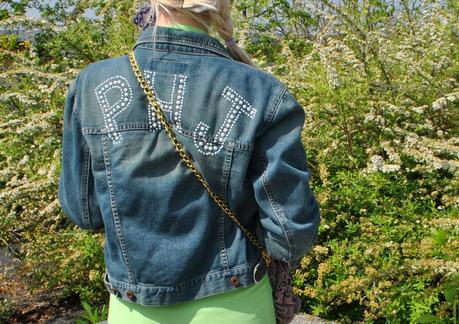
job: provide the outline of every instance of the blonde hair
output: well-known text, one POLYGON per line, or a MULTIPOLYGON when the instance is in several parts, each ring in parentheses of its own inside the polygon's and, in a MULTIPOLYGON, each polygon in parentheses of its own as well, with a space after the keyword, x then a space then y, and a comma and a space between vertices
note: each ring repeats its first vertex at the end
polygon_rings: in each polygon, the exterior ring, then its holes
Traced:
MULTIPOLYGON (((172 12, 180 13, 191 18, 204 28, 203 29, 208 30, 213 27, 218 34, 225 40, 228 49, 233 57, 239 61, 255 67, 256 66, 246 52, 240 47, 236 43, 233 38, 234 30, 233 22, 231 16, 231 9, 230 0, 151 0, 151 9, 150 16, 156 16, 161 11, 170 18, 174 22, 174 15, 172 12)), ((156 20, 154 27, 156 31, 156 20)))

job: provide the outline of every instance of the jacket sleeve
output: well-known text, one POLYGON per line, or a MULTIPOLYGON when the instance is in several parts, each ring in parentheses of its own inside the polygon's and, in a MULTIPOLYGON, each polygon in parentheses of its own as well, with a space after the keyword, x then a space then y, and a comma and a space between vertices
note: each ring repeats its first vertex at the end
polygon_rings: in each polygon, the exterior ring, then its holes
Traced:
POLYGON ((97 201, 95 190, 95 183, 91 168, 91 157, 89 148, 82 134, 81 123, 77 110, 76 90, 78 77, 72 83, 69 88, 66 97, 64 111, 64 119, 62 139, 62 148, 61 171, 59 180, 58 197, 61 206, 65 214, 74 224, 83 229, 95 231, 99 231, 103 230, 103 221, 97 201))
POLYGON ((306 154, 301 139, 301 133, 305 119, 305 112, 289 91, 284 88, 277 105, 268 115, 270 119, 265 122, 269 124, 266 129, 256 142, 251 162, 251 180, 259 209, 264 243, 271 256, 275 259, 295 264, 308 252, 317 240, 320 217, 319 206, 309 186, 310 173, 306 164, 306 154))

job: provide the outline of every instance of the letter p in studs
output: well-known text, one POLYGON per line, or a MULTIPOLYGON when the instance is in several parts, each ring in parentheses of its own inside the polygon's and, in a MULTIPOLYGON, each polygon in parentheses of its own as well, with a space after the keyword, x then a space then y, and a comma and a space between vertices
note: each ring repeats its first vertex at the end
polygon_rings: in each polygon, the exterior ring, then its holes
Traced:
POLYGON ((130 105, 132 98, 132 90, 126 78, 119 76, 114 76, 99 84, 95 89, 96 97, 103 114, 105 127, 108 133, 109 138, 113 141, 114 144, 120 143, 122 139, 121 133, 119 131, 115 118, 130 105))

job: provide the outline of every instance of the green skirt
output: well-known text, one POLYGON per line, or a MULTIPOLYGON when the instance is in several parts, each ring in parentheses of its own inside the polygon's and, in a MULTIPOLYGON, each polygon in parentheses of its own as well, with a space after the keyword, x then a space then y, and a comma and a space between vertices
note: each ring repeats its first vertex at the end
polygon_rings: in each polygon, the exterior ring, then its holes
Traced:
POLYGON ((110 293, 110 298, 108 320, 108 324, 124 324, 128 323, 139 324, 152 324, 156 323, 167 324, 171 323, 175 324, 190 323, 196 324, 200 323, 239 324, 276 324, 272 294, 272 290, 267 274, 263 279, 256 284, 249 287, 240 288, 199 299, 174 305, 166 306, 145 306, 125 301, 110 293))

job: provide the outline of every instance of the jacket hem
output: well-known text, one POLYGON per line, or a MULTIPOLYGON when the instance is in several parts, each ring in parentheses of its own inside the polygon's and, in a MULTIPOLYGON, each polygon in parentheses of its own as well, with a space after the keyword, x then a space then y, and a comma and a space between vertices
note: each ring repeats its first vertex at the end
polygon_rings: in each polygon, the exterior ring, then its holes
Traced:
POLYGON ((253 285, 266 274, 266 266, 258 266, 265 263, 261 260, 258 265, 233 268, 228 272, 219 271, 200 278, 194 279, 180 285, 174 286, 157 286, 153 284, 131 284, 124 281, 114 280, 106 270, 104 277, 104 283, 108 291, 118 297, 126 301, 147 306, 159 306, 170 305, 198 299, 223 292, 253 285))

